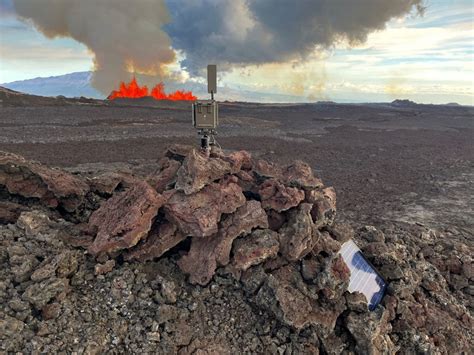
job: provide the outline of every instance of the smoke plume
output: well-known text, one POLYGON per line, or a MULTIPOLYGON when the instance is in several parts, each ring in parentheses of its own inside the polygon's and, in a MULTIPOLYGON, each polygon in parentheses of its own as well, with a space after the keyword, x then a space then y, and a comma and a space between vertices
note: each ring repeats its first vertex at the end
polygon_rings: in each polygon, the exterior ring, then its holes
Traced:
POLYGON ((153 75, 163 76, 165 70, 164 65, 171 63, 175 60, 175 53, 171 48, 171 41, 168 35, 162 30, 162 26, 170 20, 166 6, 162 0, 141 0, 137 1, 123 0, 106 1, 88 0, 14 0, 13 3, 17 14, 21 17, 32 21, 35 27, 49 38, 62 37, 70 37, 86 45, 94 55, 95 71, 92 84, 101 91, 108 94, 121 81, 128 81, 130 77, 129 71, 144 72, 153 75))
POLYGON ((422 13, 422 0, 239 0, 86 0, 14 0, 16 13, 23 18, 31 20, 36 27, 48 37, 69 36, 86 45, 94 55, 96 70, 93 80, 94 87, 107 93, 122 80, 128 80, 132 71, 161 76, 166 75, 165 65, 175 61, 178 50, 186 57, 180 64, 193 75, 202 75, 208 63, 219 64, 219 71, 241 66, 269 63, 303 62, 320 48, 329 48, 342 39, 352 43, 364 42, 370 32, 383 29, 389 20, 408 14, 414 9, 422 13))
POLYGON ((165 28, 172 38, 174 47, 183 51, 187 58, 184 64, 195 75, 209 62, 216 63, 225 68, 229 66, 275 62, 286 62, 292 60, 304 60, 319 47, 327 48, 342 40, 347 40, 352 44, 364 42, 370 32, 383 29, 389 20, 407 14, 414 8, 419 12, 423 11, 422 0, 300 0, 296 1, 280 0, 234 0, 230 1, 212 0, 185 0, 181 1, 167 1, 173 19, 165 28))

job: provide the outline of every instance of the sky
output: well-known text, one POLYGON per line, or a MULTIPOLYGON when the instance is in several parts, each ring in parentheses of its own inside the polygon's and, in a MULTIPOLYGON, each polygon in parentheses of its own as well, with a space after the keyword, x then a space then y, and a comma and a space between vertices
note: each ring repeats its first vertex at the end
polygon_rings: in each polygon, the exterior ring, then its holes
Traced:
MULTIPOLYGON (((291 95, 293 102, 305 102, 329 100, 339 102, 385 102, 399 98, 424 103, 443 103, 456 102, 469 105, 474 105, 474 4, 472 0, 427 0, 423 3, 426 8, 422 16, 412 12, 403 17, 390 20, 383 29, 369 33, 365 42, 356 44, 342 40, 327 48, 318 48, 303 58, 279 63, 262 63, 233 66, 219 76, 219 85, 239 90, 291 95)), ((71 38, 47 38, 30 23, 18 20, 10 0, 0 0, 0 83, 92 70, 94 54, 84 45, 71 38)), ((180 80, 204 81, 199 75, 187 72, 183 67, 180 80)), ((177 61, 186 59, 186 53, 178 52, 177 61)), ((178 61, 174 67, 181 68, 178 61)))

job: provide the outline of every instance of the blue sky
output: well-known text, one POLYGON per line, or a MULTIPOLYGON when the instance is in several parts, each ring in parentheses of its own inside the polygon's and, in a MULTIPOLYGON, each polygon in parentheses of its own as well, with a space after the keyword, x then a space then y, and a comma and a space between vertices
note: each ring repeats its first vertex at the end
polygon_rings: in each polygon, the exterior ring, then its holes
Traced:
MULTIPOLYGON (((474 18, 473 2, 464 0, 454 1, 429 0, 424 3, 428 7, 423 17, 412 15, 389 22, 385 30, 371 33, 366 42, 355 47, 343 42, 328 50, 320 50, 304 62, 259 65, 235 69, 221 76, 220 84, 231 88, 294 95, 295 101, 331 100, 338 101, 388 101, 398 98, 407 98, 418 102, 431 103, 457 102, 474 105, 474 33, 473 22, 474 18)), ((92 55, 85 46, 71 39, 66 38, 48 39, 33 28, 30 24, 19 21, 11 11, 8 0, 0 0, 0 82, 8 82, 36 77, 60 75, 73 72, 93 69, 92 55)))

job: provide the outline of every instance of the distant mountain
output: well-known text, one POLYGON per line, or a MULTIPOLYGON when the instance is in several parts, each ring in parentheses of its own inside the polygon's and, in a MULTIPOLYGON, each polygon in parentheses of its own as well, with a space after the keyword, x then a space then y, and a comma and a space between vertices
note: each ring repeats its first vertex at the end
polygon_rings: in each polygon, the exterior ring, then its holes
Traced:
POLYGON ((92 73, 90 72, 76 72, 59 76, 43 77, 1 84, 0 85, 7 88, 29 94, 44 96, 54 96, 79 97, 81 96, 102 99, 105 97, 99 92, 90 86, 90 81, 92 73))
MULTIPOLYGON (((46 77, 42 77, 31 79, 0 84, 0 86, 13 90, 34 95, 46 96, 85 97, 101 99, 105 99, 107 95, 104 95, 92 87, 90 83, 92 72, 77 72, 58 76, 46 77)), ((246 101, 261 102, 303 102, 304 98, 291 95, 268 93, 257 92, 245 89, 239 89, 227 87, 219 87, 216 96, 218 100, 246 101)), ((206 85, 192 81, 184 83, 169 83, 165 82, 166 91, 184 90, 191 91, 200 98, 208 98, 207 87, 206 85)))

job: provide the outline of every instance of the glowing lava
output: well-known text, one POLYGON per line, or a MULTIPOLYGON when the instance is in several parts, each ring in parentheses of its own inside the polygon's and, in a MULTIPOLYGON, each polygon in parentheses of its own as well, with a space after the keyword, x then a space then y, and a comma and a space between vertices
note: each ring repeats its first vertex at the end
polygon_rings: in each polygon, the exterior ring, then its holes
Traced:
POLYGON ((172 93, 167 94, 164 90, 164 84, 162 83, 157 84, 151 91, 150 94, 147 86, 139 86, 134 76, 134 78, 128 84, 123 82, 120 83, 120 90, 113 90, 109 96, 108 99, 112 100, 118 98, 139 98, 143 97, 150 96, 157 100, 169 100, 176 101, 180 100, 187 101, 194 101, 198 98, 190 91, 178 90, 172 93))

